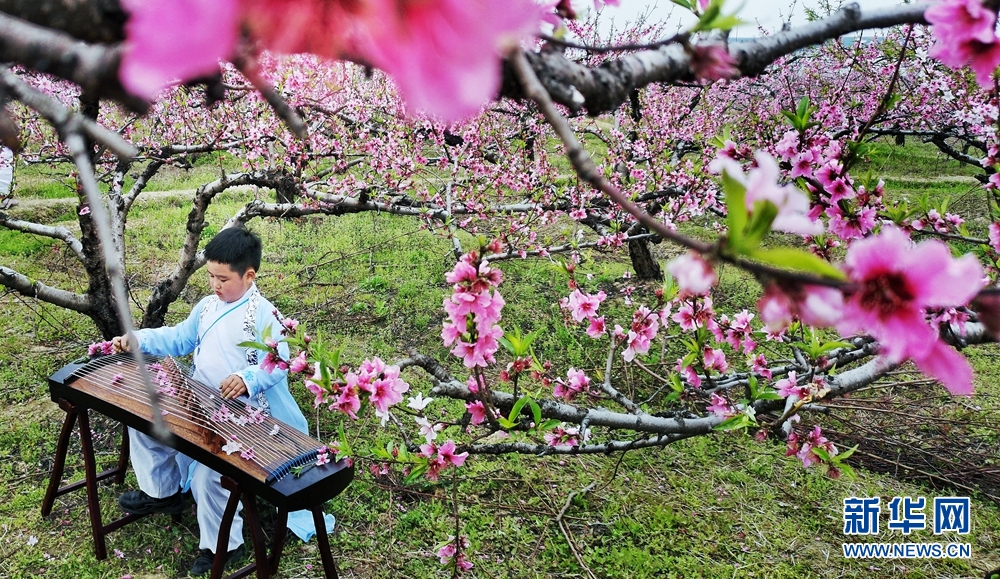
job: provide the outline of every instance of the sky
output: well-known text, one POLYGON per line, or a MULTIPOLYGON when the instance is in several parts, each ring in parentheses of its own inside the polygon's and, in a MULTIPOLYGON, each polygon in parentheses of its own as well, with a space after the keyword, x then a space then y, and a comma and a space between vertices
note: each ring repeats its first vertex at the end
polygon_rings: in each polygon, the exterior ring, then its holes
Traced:
MULTIPOLYGON (((739 27, 732 32, 735 37, 756 36, 758 25, 771 30, 778 30, 791 14, 792 26, 805 23, 805 8, 818 9, 822 2, 815 0, 742 0, 742 7, 737 14, 750 24, 739 27)), ((602 18, 612 17, 619 26, 634 19, 646 10, 652 10, 653 19, 668 19, 674 22, 681 22, 680 16, 687 12, 676 6, 669 0, 621 0, 619 7, 605 7, 602 18)), ((901 4, 902 0, 855 0, 864 8, 880 8, 901 4)), ((741 0, 726 0, 724 11, 730 12, 741 6, 741 0)), ((840 5, 840 0, 830 0, 834 6, 840 5)))

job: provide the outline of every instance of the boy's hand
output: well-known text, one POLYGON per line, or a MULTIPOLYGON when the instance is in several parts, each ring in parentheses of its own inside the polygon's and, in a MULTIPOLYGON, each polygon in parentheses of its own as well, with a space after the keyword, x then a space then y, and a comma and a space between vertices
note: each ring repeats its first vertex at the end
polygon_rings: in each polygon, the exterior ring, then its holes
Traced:
POLYGON ((220 385, 221 394, 224 399, 233 399, 248 392, 246 385, 241 377, 237 375, 230 375, 223 380, 220 385))
POLYGON ((130 352, 130 346, 128 336, 124 335, 122 336, 117 336, 112 339, 113 352, 117 353, 130 352))

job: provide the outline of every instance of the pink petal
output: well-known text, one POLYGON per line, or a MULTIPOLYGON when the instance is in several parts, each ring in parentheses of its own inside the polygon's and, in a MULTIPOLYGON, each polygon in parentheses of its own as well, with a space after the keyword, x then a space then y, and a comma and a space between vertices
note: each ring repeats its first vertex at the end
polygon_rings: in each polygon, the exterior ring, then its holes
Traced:
POLYGON ((973 394, 974 388, 972 382, 972 369, 965 357, 955 350, 940 340, 935 340, 927 354, 919 358, 914 358, 914 363, 921 372, 940 381, 951 394, 969 396, 973 394))
POLYGON ((954 259, 948 246, 937 240, 928 240, 917 245, 906 257, 900 266, 906 273, 912 287, 916 292, 915 301, 922 306, 940 307, 964 305, 979 292, 983 285, 983 270, 977 259, 973 256, 968 254, 959 259, 954 259))
POLYGON ((858 240, 851 244, 845 257, 845 263, 851 270, 851 278, 857 280, 863 280, 879 273, 900 270, 900 264, 911 245, 909 238, 902 231, 895 227, 888 226, 883 228, 878 236, 858 240))
POLYGON ((500 53, 536 29, 541 19, 540 7, 529 0, 509 0, 505 2, 486 0, 426 0, 405 4, 399 9, 401 16, 395 27, 386 23, 371 31, 372 42, 367 51, 374 62, 389 73, 398 84, 409 107, 438 116, 447 121, 462 119, 477 113, 482 105, 495 96, 500 84, 500 53))
POLYGON ((882 350, 891 361, 898 362, 910 357, 917 358, 925 356, 937 340, 936 332, 927 323, 922 311, 911 308, 898 310, 891 315, 882 319, 882 328, 872 329, 871 333, 879 340, 882 350))
POLYGON ((219 60, 229 57, 237 40, 238 0, 123 0, 122 5, 130 14, 126 29, 126 47, 119 72, 124 87, 130 92, 147 99, 153 99, 160 90, 175 80, 186 80, 217 71, 219 60))

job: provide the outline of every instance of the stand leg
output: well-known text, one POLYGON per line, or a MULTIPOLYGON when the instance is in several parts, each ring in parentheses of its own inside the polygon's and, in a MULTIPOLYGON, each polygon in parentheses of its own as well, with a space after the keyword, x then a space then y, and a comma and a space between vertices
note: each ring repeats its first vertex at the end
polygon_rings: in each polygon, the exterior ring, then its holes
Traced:
POLYGON ((288 532, 287 525, 288 512, 283 508, 279 508, 275 522, 273 543, 272 544, 271 563, 270 572, 276 575, 288 532))
POLYGON ((96 460, 93 447, 88 411, 84 409, 77 413, 79 429, 86 473, 85 477, 89 512, 94 539, 96 559, 101 560, 107 558, 107 551, 105 539, 105 528, 102 522, 97 486, 96 460))
POLYGON ((77 418, 75 407, 61 400, 60 405, 67 413, 60 434, 52 471, 42 506, 41 513, 44 518, 50 514, 61 483, 64 471, 69 439, 72 432, 73 424, 77 418))
POLYGON ((115 484, 120 485, 124 484, 126 474, 129 464, 130 452, 128 428, 125 424, 122 424, 122 440, 117 468, 117 473, 115 477, 115 484))
POLYGON ((240 498, 240 488, 237 482, 231 478, 223 475, 221 479, 222 486, 230 491, 230 497, 224 512, 220 525, 219 532, 213 565, 210 575, 210 579, 221 579, 224 570, 228 552, 228 548, 229 536, 233 520, 235 516, 240 498))
POLYGON ((329 542, 326 530, 326 525, 322 505, 318 505, 311 508, 316 528, 316 536, 321 557, 327 579, 338 579, 335 561, 332 556, 329 542))
POLYGON ((254 557, 256 569, 256 574, 259 579, 268 579, 270 575, 270 566, 267 555, 267 551, 266 540, 260 522, 257 509, 256 497, 250 492, 243 492, 244 509, 247 522, 250 528, 251 536, 254 552, 254 557))

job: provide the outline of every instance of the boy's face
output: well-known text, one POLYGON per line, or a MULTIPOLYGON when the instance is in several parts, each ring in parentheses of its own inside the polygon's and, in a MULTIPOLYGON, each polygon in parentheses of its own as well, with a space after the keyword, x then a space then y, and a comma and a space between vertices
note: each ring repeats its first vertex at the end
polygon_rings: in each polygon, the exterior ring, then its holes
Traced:
POLYGON ((208 261, 206 265, 209 275, 211 289, 223 302, 232 302, 240 298, 250 288, 254 281, 256 273, 254 269, 250 268, 241 276, 228 265, 213 261, 208 261))

